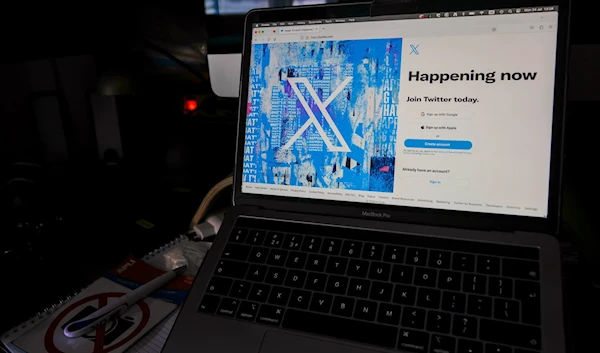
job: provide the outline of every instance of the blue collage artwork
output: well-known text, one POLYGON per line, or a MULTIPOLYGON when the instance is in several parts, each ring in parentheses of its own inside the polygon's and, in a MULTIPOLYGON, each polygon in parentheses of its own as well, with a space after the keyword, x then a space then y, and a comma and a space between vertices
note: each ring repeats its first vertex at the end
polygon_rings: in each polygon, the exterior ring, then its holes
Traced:
POLYGON ((393 193, 398 119, 398 101, 402 38, 257 44, 252 45, 249 96, 247 110, 242 182, 393 193))

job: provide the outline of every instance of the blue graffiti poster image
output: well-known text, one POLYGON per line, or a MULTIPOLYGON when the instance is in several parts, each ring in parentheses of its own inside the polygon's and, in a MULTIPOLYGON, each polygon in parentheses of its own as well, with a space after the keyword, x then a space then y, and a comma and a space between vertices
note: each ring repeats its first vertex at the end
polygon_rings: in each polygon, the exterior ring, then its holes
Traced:
POLYGON ((243 169, 243 182, 393 193, 398 115, 398 101, 402 38, 382 39, 256 44, 252 46, 249 95, 247 109, 243 169))

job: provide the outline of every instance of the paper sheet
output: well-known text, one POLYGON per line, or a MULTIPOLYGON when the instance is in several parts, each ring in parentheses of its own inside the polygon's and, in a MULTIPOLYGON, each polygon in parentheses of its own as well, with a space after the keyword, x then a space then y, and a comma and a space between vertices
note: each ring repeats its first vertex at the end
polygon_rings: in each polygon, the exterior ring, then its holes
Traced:
POLYGON ((127 350, 127 353, 160 353, 165 344, 171 330, 180 310, 179 308, 174 311, 140 340, 127 350))

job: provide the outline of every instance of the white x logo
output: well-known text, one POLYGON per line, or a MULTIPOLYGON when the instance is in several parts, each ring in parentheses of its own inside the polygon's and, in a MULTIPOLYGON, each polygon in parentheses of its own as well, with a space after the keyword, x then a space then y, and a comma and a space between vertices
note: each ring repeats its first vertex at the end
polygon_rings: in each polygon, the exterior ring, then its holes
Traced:
POLYGON ((347 77, 324 102, 322 102, 307 78, 289 78, 287 79, 296 95, 310 118, 306 122, 292 137, 282 148, 285 149, 289 149, 293 144, 312 123, 314 125, 327 147, 328 151, 333 152, 350 152, 350 149, 337 127, 334 123, 326 108, 352 79, 352 77, 347 77), (298 88, 297 83, 303 83, 319 109, 333 131, 336 137, 340 142, 341 146, 333 146, 305 99, 298 88))

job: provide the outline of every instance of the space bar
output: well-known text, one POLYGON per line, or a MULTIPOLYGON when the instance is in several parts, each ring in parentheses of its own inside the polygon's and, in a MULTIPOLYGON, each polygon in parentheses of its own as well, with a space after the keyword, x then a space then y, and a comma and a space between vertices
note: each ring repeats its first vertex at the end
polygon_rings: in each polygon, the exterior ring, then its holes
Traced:
POLYGON ((398 329, 394 327, 335 317, 295 310, 289 308, 285 314, 282 325, 285 328, 303 331, 317 334, 330 336, 376 345, 388 347, 395 347, 395 345, 398 333, 398 329))

